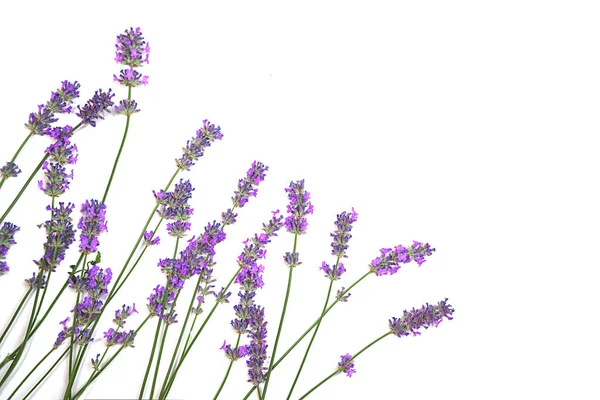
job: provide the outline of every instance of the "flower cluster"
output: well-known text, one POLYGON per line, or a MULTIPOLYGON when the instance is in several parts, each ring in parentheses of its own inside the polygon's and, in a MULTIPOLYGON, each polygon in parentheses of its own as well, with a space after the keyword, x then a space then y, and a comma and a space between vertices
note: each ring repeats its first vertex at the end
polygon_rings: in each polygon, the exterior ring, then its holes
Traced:
POLYGON ((7 179, 5 178, 15 177, 22 171, 18 166, 16 163, 9 161, 4 166, 0 167, 0 178, 7 179))
POLYGON ((154 231, 146 231, 143 236, 144 241, 144 245, 147 246, 158 245, 160 242, 160 237, 155 235, 154 231))
POLYGON ((30 289, 35 289, 39 286, 40 289, 44 289, 46 284, 46 276, 37 274, 34 271, 31 278, 25 279, 25 281, 27 285, 30 289), (40 279, 40 275, 41 277, 41 282, 40 279))
POLYGON ((77 81, 73 82, 66 81, 61 82, 61 86, 56 92, 52 92, 50 99, 45 105, 38 105, 38 111, 29 115, 29 119, 25 126, 33 135, 45 135, 50 128, 51 130, 51 124, 59 120, 54 115, 54 113, 64 113, 68 114, 72 112, 71 104, 73 104, 74 99, 78 98, 80 85, 77 81))
POLYGON ((396 273, 400 268, 401 264, 413 261, 417 262, 420 267, 425 261, 425 256, 431 256, 435 249, 436 248, 431 248, 429 244, 423 244, 414 240, 413 244, 407 248, 401 245, 396 246, 394 249, 384 248, 380 250, 381 255, 370 262, 370 270, 379 276, 384 275, 391 275, 396 273))
POLYGON ((90 125, 94 128, 98 119, 104 119, 104 115, 114 103, 112 100, 114 96, 111 89, 104 93, 100 88, 94 95, 83 107, 78 106, 78 111, 76 115, 81 118, 81 123, 85 125, 90 125))
POLYGON ((113 328, 109 328, 109 330, 104 333, 104 337, 107 341, 107 347, 115 345, 122 345, 126 347, 134 347, 133 343, 135 336, 135 330, 130 330, 129 332, 114 330, 113 328))
POLYGON ((182 157, 176 160, 176 164, 179 169, 189 171, 198 159, 203 156, 205 149, 209 147, 216 140, 222 139, 223 135, 220 126, 216 126, 207 120, 203 120, 203 127, 196 131, 196 135, 192 139, 187 141, 186 147, 183 148, 183 153, 182 157))
POLYGON ((69 287, 76 290, 82 299, 72 311, 74 315, 73 326, 67 327, 68 318, 61 322, 63 329, 59 333, 55 344, 55 348, 61 345, 67 337, 73 333, 75 343, 83 345, 93 340, 91 331, 88 327, 99 318, 102 311, 103 299, 108 293, 108 286, 112 279, 112 272, 109 267, 105 270, 99 267, 96 263, 92 262, 92 266, 88 269, 83 271, 80 276, 72 276, 69 280, 69 287))
POLYGON ((144 63, 149 64, 149 53, 150 49, 149 44, 145 41, 140 29, 139 27, 135 29, 132 28, 117 36, 116 51, 115 61, 120 64, 129 66, 131 68, 141 67, 144 63))
POLYGON ((127 306, 124 304, 120 310, 116 310, 115 313, 115 317, 113 320, 118 327, 122 328, 125 324, 127 319, 134 313, 138 313, 138 312, 135 307, 135 303, 131 306, 127 306))
POLYGON ((337 216, 335 223, 337 229, 329 235, 334 238, 331 244, 332 248, 332 254, 340 258, 347 258, 346 253, 348 246, 348 241, 352 236, 350 232, 352 228, 352 224, 357 221, 358 215, 352 207, 352 212, 343 212, 337 216))
POLYGON ((411 334, 416 335, 420 335, 419 329, 423 328, 427 329, 431 326, 437 326, 445 318, 449 320, 453 319, 452 315, 454 310, 450 304, 447 304, 447 299, 441 301, 436 305, 427 304, 418 309, 413 308, 411 311, 404 310, 402 317, 398 318, 394 317, 389 320, 389 328, 397 337, 407 336, 411 334))
POLYGON ((117 114, 121 114, 127 116, 129 116, 140 111, 137 107, 137 103, 135 100, 123 99, 125 100, 120 100, 119 105, 118 105, 114 107, 115 111, 117 114))
POLYGON ((234 361, 244 357, 248 354, 248 346, 238 346, 234 348, 233 348, 224 341, 223 345, 219 349, 224 351, 227 358, 234 361))
POLYGON ((354 363, 352 360, 353 357, 349 354, 346 354, 341 356, 341 360, 338 364, 338 371, 346 373, 348 377, 351 377, 356 371, 354 368, 354 363))
POLYGON ((44 222, 40 227, 44 227, 46 232, 46 241, 44 244, 44 254, 42 258, 33 262, 43 271, 53 270, 64 260, 66 252, 70 246, 75 240, 75 231, 71 214, 75 207, 73 203, 66 203, 60 202, 58 207, 53 208, 47 205, 46 210, 51 211, 52 215, 50 220, 44 222))
POLYGON ((102 233, 107 231, 106 218, 106 205, 97 200, 91 199, 82 204, 81 211, 82 215, 78 224, 78 228, 81 230, 80 237, 80 251, 85 254, 95 253, 99 244, 98 236, 102 233))
POLYGON ((245 246, 242 252, 237 259, 238 264, 241 269, 234 281, 242 287, 238 294, 240 301, 234 308, 237 318, 231 321, 231 325, 237 333, 242 334, 247 333, 251 308, 254 303, 254 299, 257 289, 263 288, 262 274, 264 270, 263 266, 258 264, 258 261, 266 256, 266 246, 270 241, 271 237, 276 236, 283 224, 283 216, 279 215, 279 210, 276 210, 268 223, 263 223, 262 234, 255 234, 253 238, 248 238, 243 242, 245 246))
POLYGON ((307 222, 305 215, 313 213, 313 207, 310 201, 310 193, 305 191, 304 184, 304 180, 300 180, 295 182, 291 182, 288 188, 285 189, 287 193, 290 203, 287 207, 287 211, 289 215, 285 220, 285 224, 287 231, 297 234, 306 234, 307 222))
POLYGON ((260 182, 264 180, 268 167, 262 163, 257 161, 254 161, 245 178, 239 180, 237 189, 234 193, 232 199, 234 206, 242 208, 248 201, 250 196, 256 197, 257 189, 255 186, 259 185, 260 182))
POLYGON ((63 194, 69 187, 69 180, 73 178, 73 169, 68 174, 66 165, 71 165, 77 163, 77 146, 71 142, 71 137, 73 133, 73 129, 68 126, 50 128, 46 130, 46 134, 56 141, 45 150, 50 160, 43 163, 42 170, 44 171, 45 181, 38 181, 38 188, 51 197, 57 197, 63 194))
POLYGON ((9 222, 4 222, 3 226, 0 229, 0 276, 8 272, 9 268, 5 260, 9 249, 17 242, 14 239, 15 233, 21 229, 19 227, 9 222))
POLYGON ((179 184, 175 184, 174 190, 166 193, 163 189, 158 192, 153 191, 158 207, 156 211, 158 215, 167 220, 173 220, 175 221, 167 224, 167 230, 171 236, 182 238, 191 227, 189 220, 194 210, 189 206, 188 202, 191 198, 194 190, 189 180, 185 181, 181 180, 179 184))
POLYGON ((331 281, 340 279, 341 276, 346 270, 343 263, 339 262, 337 263, 332 267, 330 267, 324 260, 321 267, 320 268, 331 281))
POLYGON ((247 354, 249 358, 246 362, 248 368, 249 382, 256 386, 264 382, 265 378, 264 372, 266 371, 265 362, 267 358, 267 348, 266 339, 267 331, 266 327, 267 323, 264 314, 264 308, 256 305, 250 309, 249 330, 248 336, 252 339, 250 343, 246 348, 247 354))

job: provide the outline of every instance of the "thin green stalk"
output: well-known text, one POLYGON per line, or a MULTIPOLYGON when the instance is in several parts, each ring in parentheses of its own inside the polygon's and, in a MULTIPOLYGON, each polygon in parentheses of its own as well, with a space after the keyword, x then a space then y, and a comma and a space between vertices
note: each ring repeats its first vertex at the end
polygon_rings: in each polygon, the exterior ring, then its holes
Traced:
MULTIPOLYGON (((165 322, 165 325, 157 359, 150 395, 150 399, 152 399, 156 385, 157 376, 159 371, 162 354, 168 331, 170 325, 165 322)), ((172 312, 177 302, 177 300, 181 291, 178 291, 175 298, 168 315, 172 312)))
POLYGON ((264 399, 264 395, 261 392, 261 390, 259 386, 255 386, 255 387, 257 390, 257 395, 259 400, 263 400, 264 399))
MULTIPOLYGON (((75 400, 82 396, 87 387, 111 364, 118 355, 126 346, 121 346, 115 353, 106 363, 105 365, 101 367, 96 371, 92 373, 85 384, 73 395, 72 400, 75 400)), ((150 318, 149 314, 145 319, 135 331, 137 336, 143 327, 150 318)))
POLYGON ((28 178, 27 180, 13 200, 7 209, 4 213, 0 218, 0 223, 2 223, 16 204, 26 189, 37 173, 42 167, 43 165, 49 157, 49 154, 46 154, 42 159, 38 165, 28 178))
MULTIPOLYGON (((76 323, 78 315, 78 304, 79 306, 81 292, 77 291, 76 299, 73 311, 73 317, 70 339, 69 354, 68 359, 69 363, 68 376, 68 380, 63 399, 69 399, 71 392, 71 388, 73 384, 74 378, 73 374, 74 372, 74 364, 73 355, 75 340, 75 333, 76 323)), ((87 254, 85 254, 83 261, 83 269, 80 276, 85 276, 86 272, 86 268, 87 254)))
MULTIPOLYGON (((172 354, 171 360, 163 381, 163 385, 161 386, 161 390, 159 394, 159 398, 161 398, 166 387, 179 349, 180 344, 186 328, 191 312, 188 312, 184 321, 184 323, 180 331, 179 337, 177 341, 176 346, 172 354)), ((199 276, 196 285, 193 296, 192 296, 189 309, 191 310, 196 299, 196 294, 198 293, 198 289, 201 282, 201 276, 199 276)), ((185 344, 184 349, 186 348, 198 314, 196 314, 193 321, 192 325, 185 344)))
MULTIPOLYGON (((221 392, 226 382, 233 364, 234 360, 233 358, 232 358, 229 363, 227 370, 221 384, 218 389, 215 395, 213 400, 216 400, 221 392)), ((241 334, 239 332, 237 335, 237 339, 234 351, 236 353, 239 346, 239 343, 241 338, 241 334)))
MULTIPOLYGON (((269 376, 272 370, 274 370, 301 341, 305 338, 307 334, 311 332, 313 328, 317 325, 334 306, 340 302, 335 300, 327 309, 323 314, 323 315, 316 320, 286 351, 273 365, 265 374, 265 378, 269 376)), ((345 296, 353 288, 365 278, 374 271, 368 271, 348 288, 341 293, 341 296, 345 296)), ((256 387, 252 387, 247 393, 243 400, 247 400, 255 389, 256 391, 256 387)))
POLYGON ((159 317, 153 343, 147 366, 141 387, 139 396, 139 400, 142 400, 150 370, 154 359, 154 355, 156 348, 160 332, 160 323, 161 321, 159 317))
MULTIPOLYGON (((128 133, 130 121, 130 115, 126 115, 126 123, 124 132, 120 146, 112 168, 108 183, 107 183, 104 194, 102 199, 102 203, 105 204, 107 196, 113 180, 120 158, 122 152, 125 144, 128 133)), ((132 88, 130 85, 128 88, 128 100, 131 100, 131 94, 132 88)))
POLYGON ((22 400, 26 400, 45 379, 59 363, 67 354, 69 350, 68 347, 62 354, 55 362, 50 368, 38 381, 23 398, 22 400))
MULTIPOLYGON (((46 153, 40 162, 31 174, 25 183, 8 208, 0 218, 0 223, 2 223, 16 204, 24 192, 27 187, 33 179, 37 173, 42 167, 49 157, 49 153, 46 153)), ((67 133, 73 132, 83 124, 80 122, 67 133)))
MULTIPOLYGON (((328 303, 332 288, 333 280, 330 280, 330 282, 324 306, 322 311, 321 316, 315 328, 306 350, 303 358, 296 375, 287 397, 287 400, 291 398, 294 389, 296 385, 304 365, 306 361, 307 357, 320 326, 322 319, 327 308, 328 303)), ((339 257, 338 262, 339 264, 339 257)), ((337 262, 336 265, 337 268, 337 262)))
POLYGON ((48 273, 48 277, 47 277, 45 286, 43 290, 41 299, 34 317, 34 321, 37 321, 37 317, 38 317, 43 305, 47 291, 50 281, 53 270, 51 268, 48 273))
MULTIPOLYGON (((30 131, 28 135, 23 141, 15 153, 10 161, 11 164, 15 162, 18 156, 26 144, 33 135, 33 132, 30 131)), ((1 180, 0 181, 0 190, 7 178, 7 176, 3 176, 1 180)))
MULTIPOLYGON (((274 345, 270 363, 269 370, 271 370, 275 359, 276 353, 281 332, 285 316, 290 293, 291 286, 292 282, 292 276, 294 267, 289 266, 289 272, 286 293, 282 312, 274 345)), ((265 381, 263 393, 263 400, 266 396, 270 379, 270 375, 268 375, 265 381)), ((294 243, 292 253, 296 253, 297 243, 298 234, 296 233, 294 237, 294 243)))
MULTIPOLYGON (((375 344, 387 336, 393 333, 392 331, 389 331, 384 334, 373 341, 364 347, 351 358, 348 363, 352 361, 358 357, 362 353, 375 344)), ((325 378, 307 392, 301 397, 298 400, 304 399, 310 394, 327 381, 334 376, 343 371, 338 368, 337 370, 325 378)))
MULTIPOLYGON (((204 328, 214 313, 220 302, 215 302, 215 303, 209 313, 192 340, 189 344, 189 346, 184 346, 181 357, 171 376, 169 378, 169 382, 164 391, 163 396, 160 397, 160 399, 165 399, 171 389, 177 374, 183 363, 197 339, 198 339, 204 328)), ((227 291, 239 273, 242 268, 238 268, 237 272, 233 276, 228 283, 223 292, 227 292, 227 291)))
POLYGON ((5 328, 1 336, 0 337, 0 343, 2 343, 10 328, 14 322, 21 309, 25 303, 29 296, 29 295, 33 289, 34 288, 29 288, 29 289, 25 294, 22 299, 20 303, 13 314, 9 322, 5 328))
POLYGON ((7 400, 9 400, 13 398, 16 393, 27 380, 40 365, 51 355, 54 350, 56 350, 57 349, 53 348, 35 365, 23 379, 15 389, 7 400))

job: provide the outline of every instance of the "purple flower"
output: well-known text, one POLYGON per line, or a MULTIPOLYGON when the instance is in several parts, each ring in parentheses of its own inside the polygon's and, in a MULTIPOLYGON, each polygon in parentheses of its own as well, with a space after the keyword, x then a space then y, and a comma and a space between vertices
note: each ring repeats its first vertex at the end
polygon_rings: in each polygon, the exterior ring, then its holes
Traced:
POLYGON ((435 248, 431 248, 429 244, 425 244, 415 241, 408 249, 401 245, 396 246, 394 249, 384 248, 380 250, 381 255, 370 262, 370 270, 379 276, 384 275, 394 275, 400 268, 400 264, 407 263, 411 261, 417 262, 419 266, 425 262, 425 256, 430 256, 435 250, 435 248))
POLYGON ((0 275, 7 273, 10 269, 5 261, 8 251, 16 242, 14 239, 15 233, 21 229, 19 227, 9 222, 4 222, 3 226, 0 229, 0 275))
POLYGON ((6 178, 15 177, 22 172, 20 168, 13 162, 8 161, 4 166, 0 168, 0 178, 6 178))
POLYGON ((73 100, 79 97, 79 92, 80 84, 76 81, 72 83, 66 80, 61 82, 61 88, 58 89, 57 92, 52 92, 50 100, 47 102, 45 107, 54 113, 63 113, 70 114, 73 108, 69 105, 73 103, 73 100))
MULTIPOLYGON (((151 316, 162 316, 164 310, 163 307, 163 301, 165 290, 164 286, 159 285, 153 289, 153 292, 148 299, 148 307, 151 316)), ((173 291, 169 291, 167 298, 166 304, 165 304, 168 309, 173 303, 175 297, 175 293, 173 291)))
POLYGON ((346 287, 343 287, 337 291, 336 297, 337 301, 342 302, 347 302, 349 298, 352 295, 348 292, 347 294, 345 288, 346 287))
POLYGON ((350 232, 352 228, 352 224, 357 220, 358 215, 352 207, 352 213, 344 212, 338 215, 335 224, 337 228, 335 232, 329 235, 334 238, 332 244, 332 255, 342 258, 347 258, 346 253, 348 246, 348 242, 351 237, 350 232))
POLYGON ((300 180, 295 182, 291 182, 289 188, 284 189, 288 193, 288 198, 290 202, 287 207, 287 211, 289 215, 285 220, 285 225, 288 232, 299 234, 305 234, 307 226, 307 221, 304 216, 313 213, 313 207, 310 201, 310 193, 305 191, 304 184, 304 180, 300 180))
POLYGON ((167 231, 169 235, 175 237, 182 238, 187 235, 187 233, 191 228, 191 222, 184 222, 180 220, 177 220, 171 223, 167 223, 167 231))
POLYGON ((97 246, 99 245, 98 236, 102 233, 107 231, 106 218, 106 205, 94 199, 91 199, 82 204, 81 210, 82 216, 78 224, 78 228, 81 229, 80 240, 80 251, 86 254, 89 254, 97 251, 97 246))
POLYGON ((131 306, 127 306, 124 304, 120 310, 116 310, 115 313, 115 317, 112 321, 118 326, 122 328, 125 324, 126 323, 126 319, 130 317, 134 313, 138 313, 138 312, 135 308, 135 303, 131 306))
POLYGON ((46 279, 45 275, 41 275, 42 279, 40 283, 39 279, 40 275, 34 273, 33 272, 32 277, 33 278, 25 279, 25 281, 30 289, 36 289, 39 284, 40 290, 44 288, 46 283, 46 279))
POLYGON ((408 336, 411 332, 414 336, 422 334, 418 330, 422 328, 427 329, 431 326, 437 327, 440 322, 445 318, 449 320, 453 319, 451 316, 454 310, 450 304, 447 304, 447 298, 441 301, 436 305, 431 305, 427 303, 419 309, 414 308, 410 311, 404 310, 402 317, 398 318, 393 317, 389 322, 389 328, 397 337, 408 336))
POLYGON ((354 369, 354 362, 352 361, 352 357, 350 354, 346 354, 341 356, 341 360, 338 364, 338 371, 346 373, 348 377, 350 377, 357 371, 354 369))
POLYGON ((292 267, 293 268, 298 266, 299 265, 303 263, 299 261, 299 253, 295 252, 294 253, 286 252, 286 253, 283 258, 284 258, 284 261, 288 267, 292 267))
POLYGON ((175 185, 174 189, 170 192, 166 192, 162 189, 158 192, 152 191, 158 204, 157 214, 162 217, 168 220, 188 221, 193 213, 193 208, 190 207, 188 203, 192 196, 192 192, 195 190, 192 186, 189 180, 184 181, 181 179, 179 183, 175 185))
POLYGON ((232 199, 234 206, 242 208, 248 201, 250 196, 256 196, 257 192, 257 188, 254 186, 258 186, 264 179, 268 170, 267 166, 260 162, 254 161, 245 178, 239 180, 237 189, 234 193, 232 199))
POLYGON ((329 278, 331 281, 340 279, 341 276, 346 270, 342 262, 337 263, 332 267, 330 267, 324 260, 320 269, 325 272, 325 276, 329 278))
POLYGON ((100 88, 94 95, 83 107, 78 106, 78 113, 75 114, 82 119, 82 124, 88 124, 95 128, 98 119, 104 119, 104 114, 108 111, 110 107, 114 105, 112 98, 114 97, 114 93, 112 93, 112 89, 109 89, 108 92, 104 92, 100 88))
POLYGON ((66 203, 60 202, 58 207, 52 208, 48 205, 45 210, 52 211, 52 218, 38 226, 45 228, 46 234, 46 241, 44 244, 44 256, 37 261, 33 261, 41 270, 45 271, 54 270, 64 259, 66 251, 75 240, 75 230, 73 226, 71 214, 75 206, 71 203, 66 203))
POLYGON ((73 129, 67 125, 65 126, 52 128, 47 131, 47 135, 54 139, 55 143, 51 144, 45 151, 49 156, 51 162, 63 165, 68 164, 75 164, 77 161, 77 146, 70 141, 73 129))
POLYGON ((251 340, 250 344, 247 347, 247 352, 249 357, 246 362, 248 369, 248 373, 249 377, 248 382, 251 382, 255 386, 257 386, 265 380, 264 372, 268 369, 264 365, 267 358, 267 350, 266 337, 267 331, 266 327, 267 323, 264 319, 264 308, 259 306, 253 306, 250 319, 248 336, 251 340))
POLYGON ((223 136, 220 127, 210 123, 208 120, 203 120, 203 127, 196 131, 196 136, 187 142, 186 147, 183 148, 183 153, 182 157, 176 160, 176 164, 179 169, 189 171, 191 166, 193 166, 198 159, 203 156, 204 150, 212 144, 216 140, 220 140, 223 136))
POLYGON ((232 348, 231 345, 227 345, 225 340, 223 344, 219 349, 224 351, 227 358, 231 360, 235 361, 248 355, 248 351, 247 346, 239 346, 235 348, 232 348))
POLYGON ((42 167, 45 177, 45 181, 38 181, 38 187, 47 195, 51 197, 58 197, 64 193, 69 187, 69 179, 73 179, 73 170, 68 174, 66 169, 62 164, 54 163, 50 163, 46 161, 42 167))
POLYGON ((71 113, 73 100, 79 97, 79 92, 80 84, 76 81, 72 83, 68 81, 63 81, 61 87, 56 92, 52 92, 50 100, 44 105, 38 105, 38 113, 31 113, 25 127, 29 130, 31 134, 38 135, 44 135, 51 128, 51 124, 59 120, 54 115, 54 113, 71 113))
POLYGON ((144 76, 136 70, 132 69, 124 69, 120 71, 119 76, 113 75, 113 80, 125 86, 130 87, 135 87, 141 84, 145 86, 148 82, 148 76, 144 76))
POLYGON ((116 331, 112 328, 108 328, 110 329, 104 333, 104 337, 107 341, 107 347, 110 347, 114 345, 122 345, 126 347, 134 347, 133 344, 135 333, 133 329, 128 332, 121 331, 116 331))
POLYGON ((59 347, 64 341, 67 337, 69 331, 67 327, 67 324, 70 318, 68 316, 67 318, 59 323, 63 327, 62 330, 58 333, 57 338, 54 344, 55 349, 59 347))
POLYGON ((147 65, 149 61, 148 58, 150 49, 149 45, 145 40, 139 27, 134 30, 133 28, 126 30, 123 34, 117 35, 116 52, 115 61, 120 64, 127 65, 131 68, 142 66, 145 62, 147 65))
POLYGON ((154 236, 154 231, 146 231, 144 234, 144 242, 145 246, 149 246, 156 245, 160 243, 160 237, 156 236, 154 236))
POLYGON ((115 106, 115 109, 116 113, 124 115, 129 116, 140 111, 137 107, 137 104, 135 100, 131 100, 125 99, 120 101, 118 106, 115 106))

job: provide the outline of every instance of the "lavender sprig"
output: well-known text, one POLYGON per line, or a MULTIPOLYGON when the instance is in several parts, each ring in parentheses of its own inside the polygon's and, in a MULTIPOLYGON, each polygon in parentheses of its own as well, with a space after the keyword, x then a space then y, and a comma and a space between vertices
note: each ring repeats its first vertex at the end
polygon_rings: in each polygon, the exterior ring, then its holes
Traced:
POLYGON ((427 329, 432 326, 436 327, 445 319, 452 320, 454 311, 451 305, 447 304, 447 299, 438 302, 436 306, 427 304, 418 309, 413 308, 410 312, 405 310, 403 316, 399 318, 393 318, 389 320, 389 331, 374 340, 352 356, 350 354, 342 355, 337 367, 335 371, 321 381, 298 399, 301 400, 305 398, 330 379, 335 376, 343 372, 349 377, 356 373, 354 366, 354 360, 361 354, 376 343, 388 336, 392 334, 401 337, 410 335, 411 333, 416 336, 421 334, 420 329, 427 329))
POLYGON ((9 270, 8 265, 5 260, 9 249, 17 243, 14 239, 15 233, 21 229, 19 227, 9 222, 5 222, 0 229, 0 276, 6 274, 9 270))

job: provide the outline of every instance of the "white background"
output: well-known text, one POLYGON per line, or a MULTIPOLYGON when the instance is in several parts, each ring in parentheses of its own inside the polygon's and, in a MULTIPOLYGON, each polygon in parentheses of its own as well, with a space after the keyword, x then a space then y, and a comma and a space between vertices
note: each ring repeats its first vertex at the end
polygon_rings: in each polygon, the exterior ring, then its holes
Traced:
MULTIPOLYGON (((285 188, 290 181, 304 178, 316 212, 298 246, 303 264, 296 269, 279 355, 320 313, 328 282, 317 269, 323 259, 331 262, 329 237, 336 214, 354 207, 360 216, 352 233, 343 286, 361 276, 380 248, 426 240, 438 250, 422 267, 407 264, 394 277, 370 277, 355 289, 349 303, 336 307, 324 322, 294 396, 298 397, 334 369, 341 354, 353 353, 387 330, 387 320, 407 309, 447 297, 456 310, 455 319, 425 332, 421 337, 387 338, 357 358, 354 377, 337 376, 309 397, 315 399, 442 399, 598 399, 599 356, 597 307, 599 218, 597 135, 600 104, 599 8, 594 1, 541 1, 303 2, 293 5, 280 2, 221 2, 213 4, 125 2, 86 3, 14 2, 0 16, 2 72, 0 161, 6 162, 26 134, 22 124, 64 79, 80 81, 82 102, 98 88, 114 87, 118 99, 126 97, 126 89, 113 84, 115 35, 139 25, 151 47, 148 86, 133 89, 142 112, 133 117, 125 153, 108 200, 108 234, 100 238, 104 266, 119 271, 153 204, 152 189, 163 187, 174 170, 173 160, 206 117, 222 127, 224 136, 185 177, 193 180, 194 233, 226 209, 237 183, 255 159, 271 167, 255 198, 239 213, 239 223, 227 230, 228 240, 217 249, 215 274, 220 288, 231 276, 244 239, 257 231, 272 209, 286 210, 285 188)), ((0 322, 7 320, 26 289, 21 281, 34 271, 33 258, 40 258, 44 233, 35 226, 48 218, 44 208, 49 200, 32 185, 8 219, 22 227, 9 254, 10 274, 0 278, 0 322)), ((110 117, 74 136, 81 153, 71 190, 60 199, 78 204, 89 198, 100 198, 124 127, 124 117, 110 117)), ((228 324, 233 315, 230 305, 220 308, 181 373, 172 392, 172 399, 211 399, 228 365, 218 347, 235 338, 228 324)), ((137 398, 154 330, 144 327, 133 349, 126 349, 86 395, 92 399, 137 398)), ((273 344, 288 273, 280 257, 292 248, 293 236, 283 231, 269 246, 264 288, 257 300, 267 308, 269 340, 273 344)), ((153 286, 164 282, 155 261, 172 253, 173 241, 163 234, 163 245, 148 253, 110 309, 135 301, 141 313, 126 324, 133 329, 146 316, 145 302, 153 286)), ((10 392, 51 345, 76 296, 68 292, 33 341, 25 361, 2 396, 10 392)), ((4 210, 49 143, 39 136, 29 143, 18 161, 25 174, 8 182, 0 194, 0 211, 4 210)), ((268 398, 285 399, 303 350, 297 350, 275 371, 268 398)), ((236 363, 221 399, 238 399, 249 387, 243 362, 236 363)), ((66 364, 62 363, 35 399, 62 398, 66 364)), ((73 250, 50 284, 55 292, 78 254, 73 250)), ((0 353, 9 353, 21 332, 17 328, 0 353)), ((99 343, 87 359, 104 349, 99 343)), ((101 330, 111 327, 109 314, 101 330)))

